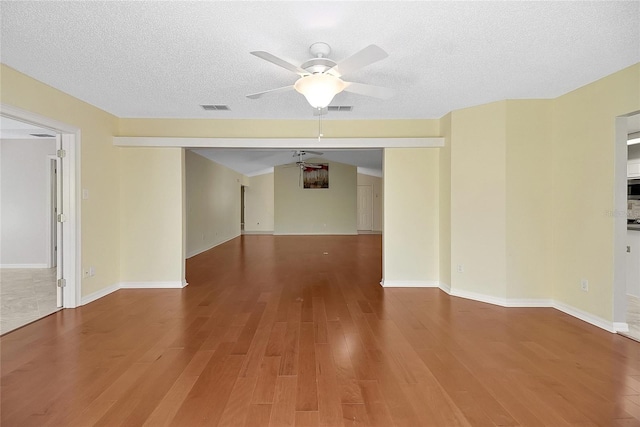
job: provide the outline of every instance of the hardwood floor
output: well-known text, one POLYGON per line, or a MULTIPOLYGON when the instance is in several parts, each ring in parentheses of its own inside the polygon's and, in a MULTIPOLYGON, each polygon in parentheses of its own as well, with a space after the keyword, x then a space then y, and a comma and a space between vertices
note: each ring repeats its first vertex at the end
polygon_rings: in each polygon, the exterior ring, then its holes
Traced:
POLYGON ((243 236, 187 261, 188 287, 181 290, 122 290, 75 310, 64 310, 1 337, 1 426, 435 426, 640 426, 640 343, 601 330, 555 310, 503 308, 449 296, 437 289, 382 289, 378 283, 381 277, 381 235, 297 237, 257 235, 243 236))

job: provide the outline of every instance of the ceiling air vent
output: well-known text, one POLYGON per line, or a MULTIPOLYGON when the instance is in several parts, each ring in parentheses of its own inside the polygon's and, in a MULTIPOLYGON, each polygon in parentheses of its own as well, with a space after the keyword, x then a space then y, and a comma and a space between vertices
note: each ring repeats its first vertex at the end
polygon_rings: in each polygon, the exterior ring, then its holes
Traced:
POLYGON ((207 111, 230 111, 230 109, 228 105, 223 105, 212 104, 208 105, 201 105, 202 108, 207 111))
POLYGON ((353 107, 354 106, 330 106, 332 105, 328 106, 328 111, 344 112, 348 112, 352 111, 353 107))
POLYGON ((32 134, 29 134, 32 136, 42 138, 54 138, 55 136, 55 135, 40 133, 36 133, 32 134))

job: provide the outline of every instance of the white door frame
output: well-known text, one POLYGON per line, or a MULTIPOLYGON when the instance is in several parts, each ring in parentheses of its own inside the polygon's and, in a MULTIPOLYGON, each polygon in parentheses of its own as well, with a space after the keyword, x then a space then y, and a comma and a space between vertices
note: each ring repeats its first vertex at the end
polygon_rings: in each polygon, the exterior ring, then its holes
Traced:
POLYGON ((53 203, 55 199, 52 195, 52 186, 57 186, 57 179, 53 172, 52 162, 55 161, 56 163, 54 167, 57 169, 58 158, 54 155, 48 155, 46 159, 46 164, 45 169, 47 172, 47 195, 46 199, 47 207, 47 219, 46 217, 47 225, 46 229, 47 237, 47 268, 51 268, 57 265, 57 259, 55 255, 54 245, 55 247, 54 229, 53 224, 55 220, 55 215, 53 203))
POLYGON ((62 267, 66 284, 63 294, 63 308, 75 308, 80 306, 81 290, 80 275, 81 257, 80 199, 78 192, 80 181, 80 159, 81 133, 79 128, 38 114, 2 103, 0 103, 0 115, 5 117, 32 124, 36 126, 48 129, 61 135, 61 141, 65 156, 60 159, 63 184, 62 195, 62 213, 65 217, 64 230, 62 237, 63 263, 62 267))

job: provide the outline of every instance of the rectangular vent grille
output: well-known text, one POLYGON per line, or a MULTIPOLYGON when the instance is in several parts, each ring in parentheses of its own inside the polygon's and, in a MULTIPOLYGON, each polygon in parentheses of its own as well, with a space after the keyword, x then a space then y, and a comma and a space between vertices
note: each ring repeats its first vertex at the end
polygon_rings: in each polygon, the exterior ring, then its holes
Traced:
POLYGON ((328 106, 328 111, 344 112, 348 112, 352 111, 353 106, 328 106))
POLYGON ((230 109, 228 105, 218 105, 211 104, 207 105, 201 105, 202 108, 207 111, 230 111, 230 109))
POLYGON ((55 137, 55 135, 39 133, 34 133, 36 134, 30 134, 31 136, 43 138, 51 138, 55 137))

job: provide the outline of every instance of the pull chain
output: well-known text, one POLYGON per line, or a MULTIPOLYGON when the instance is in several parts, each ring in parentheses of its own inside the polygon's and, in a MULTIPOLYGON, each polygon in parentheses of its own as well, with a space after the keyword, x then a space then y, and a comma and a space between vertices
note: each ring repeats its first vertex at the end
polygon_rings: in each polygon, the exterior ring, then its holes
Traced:
POLYGON ((323 136, 322 129, 322 108, 318 107, 319 123, 318 142, 321 142, 321 137, 323 136))

